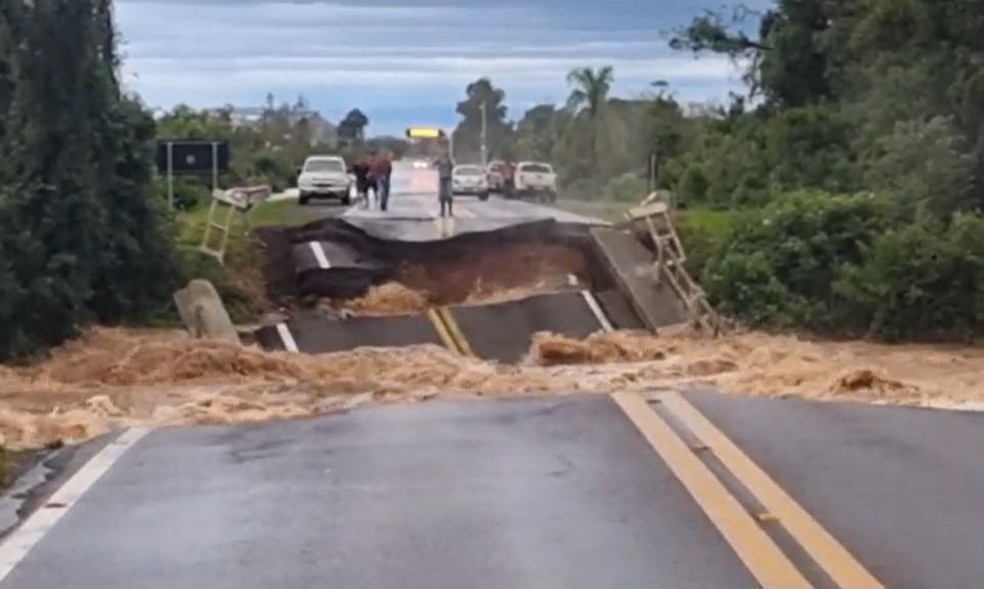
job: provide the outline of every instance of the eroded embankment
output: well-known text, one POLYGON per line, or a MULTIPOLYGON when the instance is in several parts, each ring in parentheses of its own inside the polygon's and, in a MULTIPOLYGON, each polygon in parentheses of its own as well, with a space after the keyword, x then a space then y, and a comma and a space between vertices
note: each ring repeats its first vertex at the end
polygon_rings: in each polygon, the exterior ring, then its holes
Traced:
POLYGON ((684 335, 657 337, 635 333, 598 334, 580 342, 545 334, 537 335, 528 360, 521 366, 502 366, 457 356, 441 348, 429 346, 399 349, 364 349, 322 356, 287 355, 188 339, 182 332, 97 329, 55 351, 47 362, 28 368, 0 367, 0 433, 9 448, 37 447, 59 440, 75 443, 119 426, 232 423, 314 415, 373 402, 415 402, 435 398, 461 398, 502 395, 595 393, 656 390, 708 383, 733 394, 844 399, 910 404, 984 401, 984 349, 937 346, 885 346, 876 344, 811 342, 791 337, 745 334, 710 340, 684 335))
POLYGON ((440 242, 412 243, 378 240, 339 220, 328 220, 300 228, 267 229, 262 234, 267 254, 265 274, 271 296, 285 307, 323 305, 347 309, 357 315, 380 316, 418 313, 430 306, 500 302, 572 288, 572 278, 578 288, 597 287, 604 278, 595 263, 589 247, 586 228, 543 222, 460 236, 440 242), (338 255, 339 261, 330 260, 330 268, 306 267, 304 257, 310 256, 307 249, 297 244, 311 244, 311 239, 327 246, 326 258, 338 255))

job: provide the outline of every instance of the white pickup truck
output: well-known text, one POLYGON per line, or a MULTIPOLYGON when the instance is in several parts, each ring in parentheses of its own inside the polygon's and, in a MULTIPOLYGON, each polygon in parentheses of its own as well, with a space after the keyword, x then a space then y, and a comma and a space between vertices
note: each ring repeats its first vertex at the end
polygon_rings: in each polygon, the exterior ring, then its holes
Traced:
POLYGON ((518 162, 514 176, 515 196, 519 198, 527 198, 549 202, 555 202, 557 197, 556 175, 549 164, 538 162, 518 162))
POLYGON ((339 156, 311 156, 306 159, 304 164, 299 170, 298 182, 299 196, 299 204, 303 205, 308 203, 312 198, 336 198, 346 205, 351 203, 351 180, 348 175, 345 159, 339 156))

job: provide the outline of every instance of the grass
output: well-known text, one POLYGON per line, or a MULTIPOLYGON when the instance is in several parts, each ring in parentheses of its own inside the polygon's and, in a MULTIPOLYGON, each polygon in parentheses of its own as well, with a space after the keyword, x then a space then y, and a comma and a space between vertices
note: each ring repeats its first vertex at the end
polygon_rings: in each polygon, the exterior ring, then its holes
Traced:
MULTIPOLYGON (((263 262, 263 250, 256 237, 246 231, 247 226, 243 219, 234 217, 227 246, 224 264, 220 264, 213 258, 199 251, 208 221, 209 206, 205 205, 189 211, 178 213, 175 218, 177 243, 185 276, 190 279, 199 278, 209 280, 214 285, 226 306, 233 321, 237 323, 249 323, 271 307, 266 295, 266 287, 262 272, 263 262)), ((304 224, 324 216, 317 208, 301 208, 293 199, 260 204, 249 212, 249 227, 253 229, 269 226, 295 226, 304 224)), ((154 322, 159 325, 176 326, 181 321, 170 307, 154 322)), ((216 212, 217 216, 225 214, 225 209, 216 212)))
MULTIPOLYGON (((248 213, 250 227, 254 228, 281 225, 294 226, 301 225, 317 219, 322 216, 317 209, 300 207, 294 199, 263 203, 257 206, 248 213)), ((187 212, 182 212, 177 215, 179 242, 184 245, 199 245, 204 234, 209 212, 209 205, 204 205, 187 212)), ((233 226, 233 231, 230 235, 230 247, 233 241, 242 241, 245 236, 245 225, 241 219, 234 219, 233 226)), ((217 216, 226 214, 223 210, 216 212, 217 216)))

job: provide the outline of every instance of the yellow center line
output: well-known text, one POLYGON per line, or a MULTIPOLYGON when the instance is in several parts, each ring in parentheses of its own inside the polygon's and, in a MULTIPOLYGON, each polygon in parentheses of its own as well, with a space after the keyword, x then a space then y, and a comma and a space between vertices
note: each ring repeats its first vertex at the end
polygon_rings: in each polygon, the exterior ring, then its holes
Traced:
POLYGON ((807 589, 813 587, 787 557, 707 467, 657 413, 638 394, 616 393, 612 398, 644 436, 705 513, 763 589, 807 589))
POLYGON ((432 309, 428 309, 427 314, 444 345, 447 348, 453 352, 461 354, 462 352, 449 332, 442 319, 436 310, 432 309))
POLYGON ((457 344, 463 355, 471 357, 476 357, 470 345, 453 316, 449 309, 445 307, 441 307, 437 311, 441 318, 443 319, 448 331, 457 344))
POLYGON ((677 393, 667 393, 661 397, 662 404, 671 412, 707 446, 729 470, 785 528, 836 584, 846 589, 883 589, 883 585, 804 509, 697 409, 677 393))

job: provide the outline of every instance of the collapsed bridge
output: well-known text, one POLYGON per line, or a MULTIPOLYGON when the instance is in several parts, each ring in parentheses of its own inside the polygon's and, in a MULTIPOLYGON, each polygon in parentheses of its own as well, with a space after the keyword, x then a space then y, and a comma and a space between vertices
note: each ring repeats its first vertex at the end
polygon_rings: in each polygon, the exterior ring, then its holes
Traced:
POLYGON ((462 217, 450 220, 398 210, 391 216, 355 208, 337 218, 324 219, 298 228, 267 228, 258 231, 268 253, 264 270, 271 297, 291 310, 286 317, 260 326, 252 336, 264 349, 315 354, 341 351, 362 347, 396 347, 425 344, 440 345, 460 354, 507 363, 521 362, 537 332, 582 338, 601 330, 653 330, 685 323, 714 330, 713 314, 683 268, 684 256, 666 204, 659 202, 632 211, 625 226, 615 228, 603 222, 523 203, 491 201, 495 215, 473 204, 462 217), (357 301, 379 285, 398 283, 419 294, 422 303, 404 310, 352 315, 346 312, 348 302, 357 301), (503 209, 524 214, 503 215, 503 209))

